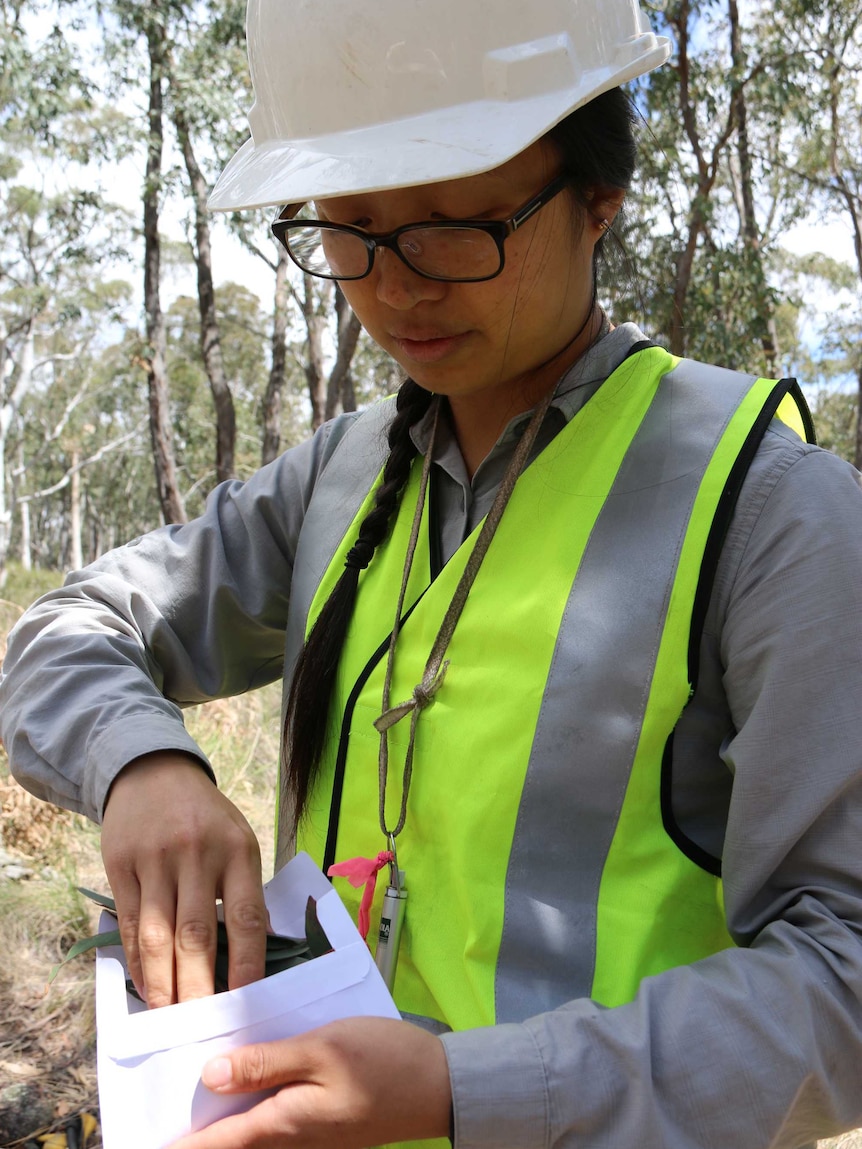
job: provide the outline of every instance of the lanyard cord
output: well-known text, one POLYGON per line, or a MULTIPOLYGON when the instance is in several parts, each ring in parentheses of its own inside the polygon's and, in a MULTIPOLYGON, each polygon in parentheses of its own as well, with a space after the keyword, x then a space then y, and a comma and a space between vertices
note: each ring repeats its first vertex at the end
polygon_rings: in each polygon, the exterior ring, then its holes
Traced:
POLYGON ((431 701, 442 683, 449 663, 444 657, 474 581, 520 474, 524 467, 554 395, 553 387, 539 403, 510 461, 492 506, 486 518, 446 612, 426 663, 421 682, 415 686, 410 697, 396 706, 390 706, 390 693, 395 651, 402 609, 420 529, 435 443, 440 401, 435 399, 434 421, 425 454, 419 493, 404 565, 398 602, 388 652, 382 699, 382 714, 373 722, 380 735, 379 756, 379 820, 381 830, 394 852, 394 840, 404 827, 412 772, 416 730, 420 713, 431 701), (401 806, 397 823, 392 830, 386 826, 385 803, 389 761, 388 748, 388 729, 410 713, 410 728, 402 780, 401 806))
POLYGON ((394 839, 402 830, 406 817, 406 804, 412 772, 412 753, 406 758, 402 785, 402 801, 398 822, 393 830, 387 829, 385 817, 385 799, 388 774, 388 726, 381 728, 379 724, 389 710, 391 685, 394 663, 394 654, 401 623, 402 611, 413 560, 419 536, 430 476, 439 418, 440 398, 435 395, 432 427, 424 456, 419 490, 402 575, 402 579, 388 648, 382 699, 382 716, 373 723, 380 733, 378 766, 379 818, 380 829, 392 846, 394 839))

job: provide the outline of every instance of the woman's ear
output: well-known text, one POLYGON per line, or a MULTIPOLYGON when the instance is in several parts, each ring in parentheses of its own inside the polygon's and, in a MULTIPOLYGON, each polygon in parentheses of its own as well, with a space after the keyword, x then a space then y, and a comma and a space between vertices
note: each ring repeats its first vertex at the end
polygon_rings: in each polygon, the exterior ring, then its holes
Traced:
POLYGON ((597 240, 611 226, 623 204, 625 196, 625 191, 615 187, 608 186, 589 189, 586 195, 589 225, 595 229, 597 240))

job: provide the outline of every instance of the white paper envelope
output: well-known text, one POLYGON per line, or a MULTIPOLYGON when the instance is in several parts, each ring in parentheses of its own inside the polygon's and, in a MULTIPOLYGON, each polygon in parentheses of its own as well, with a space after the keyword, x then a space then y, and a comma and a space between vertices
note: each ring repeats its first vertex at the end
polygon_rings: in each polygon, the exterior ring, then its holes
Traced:
MULTIPOLYGON (((217 1119, 249 1109, 266 1094, 224 1097, 211 1094, 199 1080, 204 1063, 214 1056, 246 1044, 293 1036, 339 1018, 354 1016, 400 1017, 367 948, 333 887, 306 854, 299 854, 265 886, 266 901, 275 933, 304 937, 307 896, 316 898, 318 919, 335 951, 234 991, 151 1011, 125 991, 127 971, 121 946, 97 950, 96 989, 98 1084, 104 1149, 161 1149, 185 1133, 201 1129, 217 1119)), ((115 928, 114 919, 104 915, 100 929, 115 928)))

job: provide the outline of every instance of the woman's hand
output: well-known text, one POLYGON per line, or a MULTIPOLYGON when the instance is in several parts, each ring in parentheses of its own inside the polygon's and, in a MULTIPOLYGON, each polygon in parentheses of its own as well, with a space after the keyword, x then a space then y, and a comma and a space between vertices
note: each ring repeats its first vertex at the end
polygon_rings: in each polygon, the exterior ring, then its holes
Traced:
POLYGON ((130 976, 141 995, 152 1008, 203 996, 214 992, 214 966, 217 934, 216 899, 222 898, 229 943, 229 985, 233 989, 263 977, 267 915, 262 892, 260 853, 254 833, 240 812, 221 794, 198 762, 186 755, 160 751, 134 760, 114 780, 105 808, 102 827, 102 856, 117 906, 119 926, 130 976))
POLYGON ((219 1095, 278 1088, 278 1092, 245 1113, 223 1119, 174 1143, 176 1149, 361 1149, 397 1141, 448 1136, 451 1105, 448 1065, 441 1040, 408 1022, 377 1018, 351 1018, 333 1023, 291 1039, 244 1047, 205 1065, 202 1082, 219 1095))

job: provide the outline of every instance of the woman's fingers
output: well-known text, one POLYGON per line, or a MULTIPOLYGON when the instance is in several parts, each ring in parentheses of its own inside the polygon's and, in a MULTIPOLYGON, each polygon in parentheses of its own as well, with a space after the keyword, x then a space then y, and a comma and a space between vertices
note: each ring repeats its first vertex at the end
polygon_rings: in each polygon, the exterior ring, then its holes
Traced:
POLYGON ((257 1044, 243 1047, 226 1056, 214 1058, 205 1065, 202 1074, 202 1082, 213 1092, 227 1093, 240 1092, 257 1092, 310 1079, 312 1075, 303 1057, 303 1046, 300 1038, 257 1044))
POLYGON ((175 926, 171 936, 171 959, 175 966, 176 994, 174 1000, 183 1001, 210 995, 214 992, 214 972, 217 944, 217 920, 215 900, 215 878, 191 864, 186 867, 177 888, 175 926))
POLYGON ((144 990, 143 996, 151 1009, 170 1004, 177 1000, 174 955, 174 930, 176 903, 176 893, 174 885, 154 880, 142 871, 140 878, 141 895, 137 942, 144 990))
POLYGON ((140 917, 140 889, 134 873, 115 866, 110 867, 105 859, 106 871, 117 909, 118 924, 129 975, 139 996, 146 1001, 146 993, 138 941, 140 917))
POLYGON ((262 1149, 289 1144, 294 1149, 362 1149, 391 1142, 447 1136, 452 1098, 445 1052, 438 1038, 406 1022, 375 1018, 353 1018, 335 1022, 292 1039, 246 1046, 211 1060, 204 1068, 201 1081, 214 1092, 222 1094, 279 1090, 243 1115, 224 1119, 176 1143, 175 1149, 262 1149))
POLYGON ((183 755, 160 753, 140 757, 124 769, 114 782, 105 808, 102 831, 102 851, 108 878, 115 896, 127 963, 137 989, 152 1008, 212 993, 217 936, 216 896, 222 893, 231 960, 230 984, 239 986, 264 975, 266 916, 262 893, 259 849, 254 834, 240 812, 220 793, 197 762, 183 755))
POLYGON ((260 876, 260 860, 256 840, 252 840, 256 851, 253 856, 243 859, 242 850, 238 849, 235 862, 226 869, 222 884, 222 896, 229 949, 228 985, 230 989, 235 989, 264 977, 267 932, 269 924, 268 914, 263 898, 260 876))

